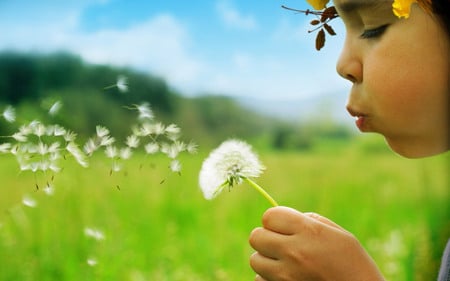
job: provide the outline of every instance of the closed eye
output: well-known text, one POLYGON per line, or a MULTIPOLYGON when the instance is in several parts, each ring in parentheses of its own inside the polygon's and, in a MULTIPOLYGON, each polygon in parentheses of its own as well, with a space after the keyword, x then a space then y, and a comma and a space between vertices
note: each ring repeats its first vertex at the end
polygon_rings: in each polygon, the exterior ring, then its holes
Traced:
POLYGON ((364 31, 360 36, 361 39, 374 39, 379 37, 384 33, 388 26, 387 24, 373 29, 364 30, 364 31))

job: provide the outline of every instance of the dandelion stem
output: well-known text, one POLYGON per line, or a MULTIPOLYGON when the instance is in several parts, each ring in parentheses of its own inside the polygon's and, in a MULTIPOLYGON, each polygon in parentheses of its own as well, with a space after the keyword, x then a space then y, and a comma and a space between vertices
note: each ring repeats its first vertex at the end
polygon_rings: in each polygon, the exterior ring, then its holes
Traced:
POLYGON ((264 189, 252 180, 246 177, 243 177, 244 180, 248 183, 262 195, 271 203, 273 207, 279 206, 278 205, 278 204, 264 189))

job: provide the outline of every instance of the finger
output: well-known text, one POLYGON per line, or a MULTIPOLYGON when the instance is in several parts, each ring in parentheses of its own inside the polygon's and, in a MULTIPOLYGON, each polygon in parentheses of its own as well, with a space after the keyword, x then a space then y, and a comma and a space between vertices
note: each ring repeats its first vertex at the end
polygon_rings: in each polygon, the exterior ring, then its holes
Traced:
POLYGON ((256 275, 255 280, 256 281, 265 281, 267 280, 263 278, 259 275, 256 275))
POLYGON ((340 226, 329 219, 318 214, 313 212, 307 212, 309 213, 304 213, 304 215, 315 220, 332 227, 337 228, 341 230, 345 230, 340 226))
POLYGON ((285 236, 275 232, 273 232, 264 228, 259 227, 254 229, 251 233, 249 239, 249 243, 252 247, 254 249, 258 252, 266 257, 270 258, 275 259, 279 258, 280 254, 280 249, 279 245, 285 238, 285 236))
POLYGON ((296 210, 291 208, 279 206, 268 209, 263 215, 262 221, 264 228, 282 234, 287 235, 291 235, 298 232, 300 228, 302 230, 306 218, 303 214, 296 210))
POLYGON ((273 274, 278 271, 276 270, 279 266, 277 261, 266 257, 257 252, 255 252, 250 258, 250 265, 257 275, 256 279, 254 280, 274 280, 273 274))

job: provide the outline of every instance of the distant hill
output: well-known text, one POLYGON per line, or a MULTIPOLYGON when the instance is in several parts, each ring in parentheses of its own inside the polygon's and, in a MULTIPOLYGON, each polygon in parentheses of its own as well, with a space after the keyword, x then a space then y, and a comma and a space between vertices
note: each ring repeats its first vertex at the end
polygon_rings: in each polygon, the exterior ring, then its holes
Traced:
MULTIPOLYGON (((226 96, 209 93, 189 98, 174 90, 161 78, 127 68, 121 68, 108 65, 88 64, 75 55, 63 52, 49 54, 6 52, 0 54, 0 113, 8 105, 12 105, 16 108, 19 122, 28 122, 35 119, 50 123, 57 123, 76 132, 82 137, 91 136, 95 131, 95 125, 107 126, 116 138, 126 138, 137 115, 125 107, 148 101, 158 119, 166 123, 175 123, 182 128, 183 136, 205 146, 215 146, 225 139, 232 137, 241 138, 260 146, 281 149, 287 148, 304 149, 311 147, 315 139, 322 137, 331 138, 350 138, 349 130, 339 125, 330 108, 335 108, 331 104, 327 107, 319 107, 317 102, 264 102, 260 100, 236 100, 226 96), (50 104, 55 101, 59 101, 64 105, 59 115, 51 117, 46 113, 50 104), (126 94, 116 87, 104 88, 116 83, 119 76, 127 76, 128 88, 126 94), (291 122, 298 118, 301 122, 291 122), (316 116, 308 119, 307 116, 316 116)), ((14 126, 0 120, 0 135, 6 135, 14 132, 14 126)))

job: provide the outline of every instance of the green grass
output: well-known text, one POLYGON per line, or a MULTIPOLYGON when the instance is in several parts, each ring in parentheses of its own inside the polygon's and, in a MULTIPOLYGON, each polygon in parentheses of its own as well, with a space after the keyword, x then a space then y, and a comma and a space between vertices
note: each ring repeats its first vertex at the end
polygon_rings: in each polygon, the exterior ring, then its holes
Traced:
MULTIPOLYGON (((239 186, 211 201, 204 200, 197 184, 198 173, 206 152, 183 158, 183 171, 181 176, 168 173, 166 159, 137 156, 127 163, 124 171, 110 176, 106 158, 96 157, 88 169, 80 168, 68 160, 63 171, 54 177, 55 195, 49 196, 42 192, 51 175, 20 173, 12 156, 0 156, 1 193, 0 198, 0 281, 31 280, 159 280, 252 280, 255 276, 248 264, 248 259, 253 251, 247 242, 250 231, 260 224, 261 215, 270 206, 267 201, 247 185, 239 186), (86 227, 101 229, 106 239, 98 241, 83 234, 86 227), (34 198, 38 205, 33 209, 20 203, 25 194, 34 198), (94 267, 87 264, 87 258, 95 258, 98 263, 94 267)), ((267 169, 262 177, 257 180, 280 204, 296 208, 302 211, 313 211, 328 217, 355 234, 370 253, 390 280, 434 280, 444 245, 450 234, 448 174, 449 154, 422 160, 408 160, 383 151, 372 151, 358 143, 336 149, 321 149, 307 153, 286 153, 264 152, 260 156, 267 169)))

